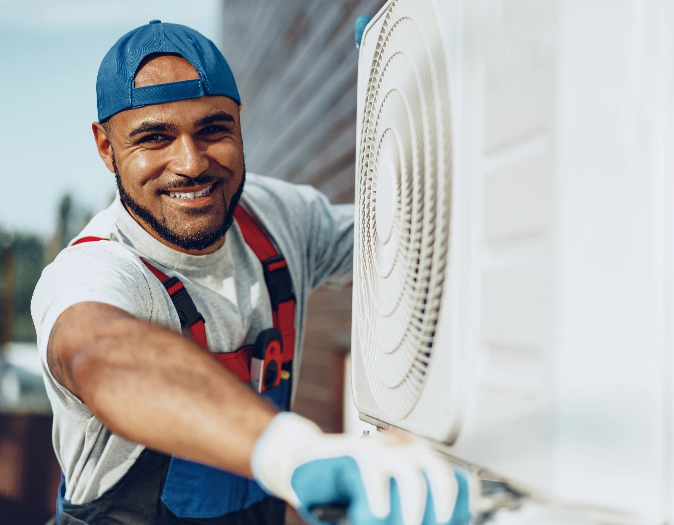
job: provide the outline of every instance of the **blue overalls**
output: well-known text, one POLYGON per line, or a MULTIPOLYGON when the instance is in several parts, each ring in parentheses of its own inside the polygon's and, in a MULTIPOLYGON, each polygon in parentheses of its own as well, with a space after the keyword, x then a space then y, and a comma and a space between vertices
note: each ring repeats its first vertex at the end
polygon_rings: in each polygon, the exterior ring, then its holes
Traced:
MULTIPOLYGON (((65 483, 62 478, 57 505, 57 525, 96 525, 100 524, 167 525, 198 524, 209 525, 282 525, 285 518, 285 502, 267 494, 255 481, 223 470, 145 449, 127 473, 110 489, 97 499, 87 504, 73 505, 65 499, 65 483)), ((261 262, 272 305, 273 329, 263 330, 255 345, 241 348, 237 352, 213 355, 242 380, 257 386, 257 390, 281 410, 289 410, 292 380, 292 364, 295 341, 294 317, 296 300, 287 263, 266 233, 254 218, 239 204, 234 216, 246 242, 261 262), (251 377, 251 362, 254 358, 258 360, 252 372, 259 377, 251 377)), ((179 315, 183 329, 202 347, 207 348, 204 320, 180 280, 168 276, 141 258, 142 262, 165 286, 179 315)), ((84 237, 74 244, 102 240, 95 237, 84 237)))

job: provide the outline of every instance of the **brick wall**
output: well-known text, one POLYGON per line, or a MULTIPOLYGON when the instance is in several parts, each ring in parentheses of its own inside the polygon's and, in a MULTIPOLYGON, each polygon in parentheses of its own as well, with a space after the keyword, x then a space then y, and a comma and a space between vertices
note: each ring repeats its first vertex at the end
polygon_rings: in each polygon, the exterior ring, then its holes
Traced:
POLYGON ((326 432, 342 432, 343 378, 344 358, 350 347, 351 309, 351 287, 341 291, 335 291, 324 287, 318 289, 311 297, 308 309, 309 313, 306 326, 303 356, 294 410, 318 423, 326 432))
POLYGON ((55 499, 60 479, 60 468, 53 452, 51 440, 51 416, 44 415, 0 414, 0 524, 35 525, 43 525, 55 510, 55 499))

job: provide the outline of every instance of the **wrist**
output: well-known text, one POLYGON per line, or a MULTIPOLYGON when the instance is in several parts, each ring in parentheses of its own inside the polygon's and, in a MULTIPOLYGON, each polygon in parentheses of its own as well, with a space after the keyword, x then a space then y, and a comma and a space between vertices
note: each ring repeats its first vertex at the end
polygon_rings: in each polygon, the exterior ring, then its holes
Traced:
POLYGON ((266 491, 289 502, 297 508, 299 501, 291 484, 292 474, 303 451, 307 451, 316 440, 320 440, 324 435, 320 428, 314 423, 309 420, 291 412, 282 412, 275 416, 265 430, 255 445, 251 461, 251 468, 254 477, 266 491))

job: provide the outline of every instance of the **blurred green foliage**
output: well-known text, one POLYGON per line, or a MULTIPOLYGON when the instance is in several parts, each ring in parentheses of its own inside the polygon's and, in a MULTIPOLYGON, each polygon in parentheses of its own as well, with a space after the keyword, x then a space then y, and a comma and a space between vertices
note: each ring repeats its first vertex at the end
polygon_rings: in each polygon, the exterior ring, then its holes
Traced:
POLYGON ((12 322, 10 313, 5 320, 0 314, 0 335, 16 342, 36 342, 36 335, 30 311, 33 292, 43 270, 81 229, 88 223, 93 214, 89 208, 78 203, 70 194, 66 193, 61 197, 56 210, 56 232, 49 241, 35 234, 27 233, 10 233, 0 228, 0 310, 2 306, 2 296, 9 296, 13 293, 13 324, 11 330, 6 330, 7 324, 12 322), (6 256, 10 254, 13 259, 13 272, 6 264, 6 256), (10 286, 6 279, 13 279, 10 286))
POLYGON ((30 312, 30 307, 33 291, 39 279, 44 266, 45 258, 45 242, 36 235, 17 234, 14 238, 11 248, 14 252, 15 267, 14 286, 14 341, 31 342, 36 341, 36 336, 30 312))
POLYGON ((13 307, 9 310, 10 314, 6 315, 7 310, 3 310, 0 320, 3 336, 9 336, 12 340, 20 342, 36 342, 36 335, 30 311, 31 301, 34 289, 44 267, 45 257, 45 243, 41 237, 33 234, 20 234, 10 235, 4 234, 4 242, 0 249, 0 261, 4 261, 0 268, 0 281, 3 301, 10 300, 13 307), (12 327, 7 330, 6 323, 13 323, 12 327), (7 265, 8 258, 13 260, 13 264, 7 265), (12 280, 9 286, 7 280, 12 280), (13 290, 13 300, 10 298, 13 290))

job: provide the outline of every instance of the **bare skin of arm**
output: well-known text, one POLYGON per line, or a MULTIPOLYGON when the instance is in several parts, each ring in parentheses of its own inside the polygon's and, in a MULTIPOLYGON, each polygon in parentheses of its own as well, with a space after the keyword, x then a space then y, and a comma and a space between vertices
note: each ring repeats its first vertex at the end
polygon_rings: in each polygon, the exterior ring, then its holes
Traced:
POLYGON ((255 444, 277 411, 198 346, 182 336, 162 327, 139 320, 119 308, 96 302, 83 302, 70 307, 58 318, 51 333, 47 354, 50 369, 55 379, 86 404, 96 418, 115 434, 158 451, 211 465, 251 477, 250 463, 255 444))

